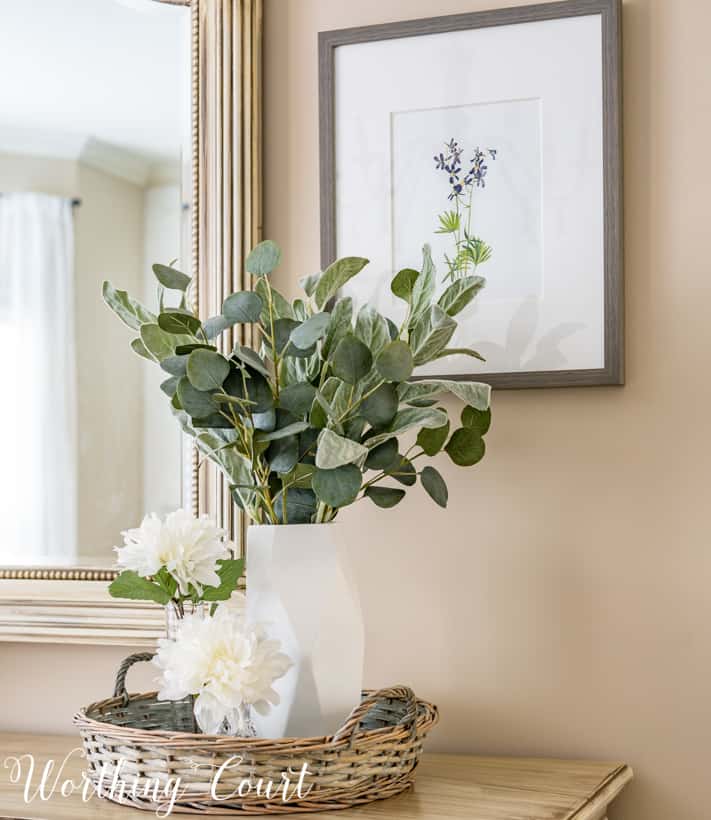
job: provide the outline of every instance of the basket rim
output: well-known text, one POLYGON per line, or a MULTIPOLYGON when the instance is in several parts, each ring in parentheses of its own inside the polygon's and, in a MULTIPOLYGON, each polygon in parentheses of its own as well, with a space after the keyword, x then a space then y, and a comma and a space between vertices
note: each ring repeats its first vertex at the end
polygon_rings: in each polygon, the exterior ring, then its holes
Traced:
MULTIPOLYGON (((324 746, 335 749, 350 745, 347 737, 336 739, 334 734, 321 736, 269 738, 247 738, 158 729, 146 729, 130 726, 123 726, 98 720, 87 715, 92 709, 121 705, 126 702, 123 696, 116 696, 91 703, 81 708, 74 714, 72 722, 83 732, 130 741, 150 743, 155 742, 166 746, 174 743, 179 746, 188 745, 219 748, 237 743, 241 749, 252 749, 256 751, 285 750, 292 752, 297 748, 315 749, 324 746)), ((427 733, 440 719, 437 705, 415 697, 417 710, 416 725, 416 735, 420 736, 427 733)), ((395 725, 359 730, 354 735, 356 742, 379 738, 388 733, 395 737, 412 734, 407 726, 395 725)), ((128 694, 128 701, 157 699, 158 691, 128 694)), ((372 696, 381 690, 369 689, 363 691, 363 697, 372 696)))

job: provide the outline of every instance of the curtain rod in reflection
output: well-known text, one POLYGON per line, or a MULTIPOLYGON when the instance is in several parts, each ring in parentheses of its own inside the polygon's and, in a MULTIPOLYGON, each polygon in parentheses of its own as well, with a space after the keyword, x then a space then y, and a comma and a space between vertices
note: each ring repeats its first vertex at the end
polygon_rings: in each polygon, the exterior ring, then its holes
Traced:
MULTIPOLYGON (((82 199, 80 198, 72 198, 69 200, 72 207, 80 207, 82 204, 82 199)), ((7 195, 5 192, 0 192, 0 197, 7 195)))

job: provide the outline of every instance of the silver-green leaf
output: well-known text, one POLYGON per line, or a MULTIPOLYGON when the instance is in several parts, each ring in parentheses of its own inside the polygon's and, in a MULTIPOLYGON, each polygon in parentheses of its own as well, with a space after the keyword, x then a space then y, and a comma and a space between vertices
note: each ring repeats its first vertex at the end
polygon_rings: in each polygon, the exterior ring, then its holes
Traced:
POLYGON ((350 464, 366 458, 369 449, 357 442, 338 435, 331 430, 325 428, 319 435, 316 456, 316 466, 321 469, 333 469, 346 464, 350 464))

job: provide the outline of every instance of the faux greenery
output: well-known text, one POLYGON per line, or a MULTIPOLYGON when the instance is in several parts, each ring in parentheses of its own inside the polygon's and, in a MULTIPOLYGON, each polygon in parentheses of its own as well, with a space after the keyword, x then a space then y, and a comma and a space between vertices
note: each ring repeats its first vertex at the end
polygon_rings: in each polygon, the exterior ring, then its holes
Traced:
POLYGON ((180 308, 161 308, 157 315, 106 281, 103 291, 105 302, 137 334, 130 345, 136 353, 159 364, 168 377, 161 385, 183 430, 195 439, 202 454, 217 463, 229 480, 234 501, 257 523, 319 523, 333 520, 339 509, 365 498, 383 509, 395 506, 418 480, 433 500, 443 508, 447 503, 447 487, 440 473, 431 465, 420 468, 421 460, 444 451, 457 466, 472 466, 483 458, 490 419, 490 387, 482 383, 413 377, 414 368, 452 354, 481 357, 473 350, 447 347, 457 326, 454 317, 471 302, 483 285, 479 276, 460 276, 436 299, 434 267, 428 245, 423 248, 422 270, 404 269, 392 279, 391 291, 407 304, 406 317, 399 326, 367 304, 355 313, 352 298, 338 298, 339 290, 362 270, 369 260, 357 257, 340 258, 322 272, 300 280, 306 297, 289 302, 270 283, 269 276, 279 263, 282 252, 273 241, 263 241, 249 253, 245 268, 254 277, 254 290, 235 293, 225 298, 221 313, 202 322, 188 306, 189 277, 169 266, 154 265, 162 306, 164 288, 183 292, 180 308), (237 324, 253 324, 259 341, 257 351, 237 343, 229 353, 217 345, 223 332, 237 324), (449 392, 465 402, 460 425, 454 428, 438 399, 449 392), (403 452, 399 440, 405 434, 416 434, 416 442, 403 452))

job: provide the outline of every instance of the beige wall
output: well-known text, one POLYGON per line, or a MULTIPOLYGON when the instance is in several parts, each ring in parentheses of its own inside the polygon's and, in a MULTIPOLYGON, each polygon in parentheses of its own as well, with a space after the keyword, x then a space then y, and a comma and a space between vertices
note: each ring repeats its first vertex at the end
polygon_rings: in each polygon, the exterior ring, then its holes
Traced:
MULTIPOLYGON (((430 744, 442 750, 565 755, 623 759, 633 765, 638 776, 610 814, 610 820, 700 820, 708 813, 707 758, 711 740, 711 616, 708 490, 710 381, 707 377, 711 291, 708 245, 708 146, 711 142, 711 68, 707 41, 711 7, 705 0, 633 0, 625 3, 625 183, 628 379, 625 388, 501 392, 495 396, 495 420, 486 461, 471 471, 440 464, 450 483, 450 508, 445 514, 416 491, 396 510, 387 514, 366 505, 343 516, 360 542, 359 564, 369 635, 367 682, 370 686, 405 681, 440 705, 443 719, 430 744)), ((495 0, 441 0, 436 8, 422 0, 266 0, 266 234, 284 245, 283 288, 318 265, 316 30, 491 7, 495 0)), ((0 645, 0 728, 66 731, 75 706, 108 693, 121 649, 89 649, 0 645)))
MULTIPOLYGON (((708 0, 631 0, 624 3, 625 182, 628 378, 626 387, 497 392, 488 456, 478 469, 466 470, 438 461, 450 487, 450 509, 441 512, 421 491, 413 491, 396 511, 381 511, 366 502, 342 516, 360 542, 360 568, 369 632, 366 678, 370 686, 406 681, 439 704, 443 717, 431 745, 442 750, 591 756, 626 760, 637 770, 637 779, 611 814, 611 820, 699 820, 708 813, 707 763, 711 734, 708 679, 711 675, 711 555, 708 520, 710 435, 708 417, 711 278, 707 240, 709 176, 706 159, 711 138, 711 62, 707 41, 711 12, 708 0)), ((296 278, 319 267, 316 31, 513 4, 486 0, 326 0, 266 0, 266 235, 282 244, 285 255, 279 285, 295 293, 296 278)))

